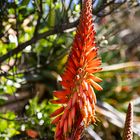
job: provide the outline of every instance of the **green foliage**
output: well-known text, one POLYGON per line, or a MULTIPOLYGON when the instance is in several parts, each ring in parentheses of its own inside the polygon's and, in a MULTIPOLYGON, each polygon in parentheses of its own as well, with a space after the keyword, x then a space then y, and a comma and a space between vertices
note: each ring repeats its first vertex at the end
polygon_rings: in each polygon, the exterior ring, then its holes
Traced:
POLYGON ((16 119, 15 121, 16 117, 15 114, 12 112, 8 112, 4 114, 0 113, 0 120, 1 124, 0 131, 0 139, 2 140, 6 140, 14 135, 18 134, 19 132, 18 131, 19 125, 16 124, 16 119))
POLYGON ((24 138, 28 138, 28 136, 26 132, 27 131, 31 129, 37 132, 39 136, 39 138, 43 138, 48 137, 46 138, 52 140, 54 133, 54 127, 52 126, 50 126, 50 120, 51 122, 50 115, 58 106, 52 106, 49 102, 48 104, 45 100, 40 104, 38 103, 38 99, 37 97, 29 101, 29 104, 25 106, 25 112, 24 116, 16 118, 18 117, 12 112, 8 112, 4 114, 2 112, 0 115, 0 120, 1 124, 0 131, 0 138, 4 140, 6 140, 12 137, 16 139, 18 136, 24 134, 24 138), (47 131, 46 132, 46 133, 43 132, 47 131))
POLYGON ((50 126, 50 120, 51 122, 50 116, 49 116, 51 112, 55 110, 53 109, 56 109, 57 105, 56 107, 51 105, 52 104, 49 104, 45 101, 44 101, 40 104, 38 104, 38 98, 35 98, 29 101, 29 105, 25 105, 26 113, 25 113, 27 120, 28 118, 27 123, 24 124, 23 122, 22 127, 24 127, 25 130, 30 129, 36 130, 39 134, 39 137, 42 138, 47 137, 48 139, 52 139, 54 133, 53 130, 54 130, 53 126, 50 126), (46 133, 43 132, 47 131, 46 132, 46 133))

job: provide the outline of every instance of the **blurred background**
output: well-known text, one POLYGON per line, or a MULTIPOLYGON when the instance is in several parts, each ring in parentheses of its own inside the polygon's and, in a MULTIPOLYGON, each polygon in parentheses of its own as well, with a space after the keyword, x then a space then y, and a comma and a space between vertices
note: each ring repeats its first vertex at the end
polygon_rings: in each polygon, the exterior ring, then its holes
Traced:
MULTIPOLYGON (((63 73, 66 61, 74 38, 76 27, 78 23, 82 0, 1 0, 0 3, 0 140, 30 140, 34 139, 39 140, 53 140, 53 138, 55 127, 49 123, 51 120, 49 116, 58 106, 50 103, 49 100, 53 98, 52 91, 61 88, 59 84, 60 76, 63 73)), ((92 125, 87 128, 82 136, 81 140, 121 140, 128 103, 132 100, 134 108, 134 140, 140 140, 140 0, 93 0, 93 13, 94 25, 96 32, 96 42, 99 49, 99 55, 102 60, 102 66, 103 70, 100 73, 96 74, 104 80, 101 84, 104 90, 100 92, 96 90, 97 101, 98 99, 96 113, 97 120, 96 124, 92 125)))

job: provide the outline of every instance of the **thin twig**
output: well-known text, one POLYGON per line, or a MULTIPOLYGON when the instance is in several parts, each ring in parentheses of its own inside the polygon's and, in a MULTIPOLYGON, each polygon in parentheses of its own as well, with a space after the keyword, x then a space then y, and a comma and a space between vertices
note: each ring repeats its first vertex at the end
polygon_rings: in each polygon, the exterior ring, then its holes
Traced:
POLYGON ((104 69, 101 71, 105 72, 103 71, 111 71, 123 69, 131 67, 140 67, 140 61, 136 61, 132 62, 128 62, 117 64, 105 66, 101 67, 104 69))
POLYGON ((34 37, 38 32, 39 27, 41 18, 43 13, 42 0, 40 0, 38 14, 39 12, 37 22, 35 29, 34 34, 34 37))
POLYGON ((8 121, 24 121, 29 119, 27 117, 21 118, 17 117, 19 118, 11 119, 7 118, 2 116, 0 116, 0 120, 1 119, 8 121))

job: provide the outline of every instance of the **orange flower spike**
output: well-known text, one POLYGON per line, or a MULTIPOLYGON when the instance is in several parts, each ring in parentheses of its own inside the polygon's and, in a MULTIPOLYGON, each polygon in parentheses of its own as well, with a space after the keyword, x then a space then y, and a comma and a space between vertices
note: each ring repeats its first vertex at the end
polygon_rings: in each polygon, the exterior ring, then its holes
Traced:
POLYGON ((68 132, 68 121, 69 120, 65 119, 64 124, 63 130, 64 128, 63 132, 64 130, 64 134, 66 137, 66 133, 68 132))
POLYGON ((101 65, 101 61, 100 58, 96 58, 98 59, 95 59, 88 63, 87 68, 88 69, 92 69, 101 65))
POLYGON ((89 62, 93 60, 97 55, 97 48, 96 48, 91 51, 86 53, 86 60, 89 62))
POLYGON ((60 114, 62 115, 57 125, 56 131, 55 134, 55 139, 58 140, 75 140, 73 139, 79 140, 83 129, 88 126, 90 122, 95 122, 95 112, 96 96, 94 92, 94 88, 99 91, 103 88, 97 83, 102 81, 101 79, 93 75, 93 74, 98 72, 102 70, 103 69, 98 67, 101 65, 101 61, 97 56, 97 52, 98 48, 94 47, 96 46, 95 42, 95 33, 93 24, 92 13, 92 0, 84 0, 82 7, 82 9, 79 23, 74 40, 73 44, 64 73, 62 75, 62 80, 60 83, 62 87, 63 91, 56 91, 54 92, 54 96, 58 98, 57 100, 52 100, 51 102, 55 104, 62 104, 64 105, 64 109, 56 110, 52 116, 56 116, 60 114))
POLYGON ((68 94, 69 96, 70 91, 68 90, 64 90, 60 91, 54 91, 53 94, 55 97, 60 98, 65 98, 68 94))
POLYGON ((82 83, 83 88, 87 91, 88 89, 88 84, 84 79, 82 83))
POLYGON ((83 100, 82 102, 82 98, 79 98, 78 102, 79 104, 79 108, 81 108, 82 109, 84 105, 83 100))
POLYGON ((95 76, 92 74, 91 74, 87 77, 90 79, 91 79, 96 82, 102 82, 102 78, 101 80, 100 78, 95 76))
POLYGON ((50 101, 51 103, 56 104, 64 104, 68 102, 68 98, 62 98, 64 99, 52 100, 50 101))
POLYGON ((65 109, 62 117, 61 120, 65 120, 68 115, 69 111, 69 107, 67 106, 65 109))
MULTIPOLYGON (((63 128, 64 123, 64 119, 61 118, 60 124, 60 128, 63 128)), ((57 132, 57 131, 56 130, 56 132, 57 132)))
POLYGON ((102 90, 103 90, 101 86, 91 79, 90 78, 90 82, 95 89, 99 91, 102 90))
MULTIPOLYGON (((57 137, 61 136, 62 135, 62 131, 60 127, 60 122, 59 122, 56 127, 55 139, 56 138, 58 140, 57 137)), ((61 139, 60 137, 59 139, 61 139)))
POLYGON ((71 113, 69 113, 68 118, 68 127, 69 133, 71 131, 72 123, 72 118, 71 113))
POLYGON ((77 93, 75 92, 72 99, 72 105, 74 105, 75 104, 78 97, 77 93))
POLYGON ((61 119, 62 115, 58 116, 50 123, 53 124, 57 124, 60 119, 61 119))
POLYGON ((86 68, 86 71, 89 73, 96 73, 102 70, 102 68, 94 67, 95 68, 90 69, 92 68, 86 68))
POLYGON ((61 107, 51 114, 50 117, 54 117, 58 115, 64 111, 64 106, 61 107))
POLYGON ((89 85, 88 88, 88 93, 89 93, 91 98, 93 99, 94 103, 96 103, 96 96, 94 91, 92 87, 89 85))
POLYGON ((71 117, 74 122, 75 114, 76 116, 76 111, 75 106, 74 106, 71 111, 71 117))

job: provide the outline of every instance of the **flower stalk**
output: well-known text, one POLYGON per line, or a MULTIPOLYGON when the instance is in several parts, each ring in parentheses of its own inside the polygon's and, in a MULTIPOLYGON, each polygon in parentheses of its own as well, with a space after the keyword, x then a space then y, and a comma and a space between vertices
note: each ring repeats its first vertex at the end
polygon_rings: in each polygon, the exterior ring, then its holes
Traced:
POLYGON ((133 107, 131 101, 128 106, 128 108, 126 116, 125 125, 123 135, 123 140, 133 140, 133 107))
POLYGON ((51 117, 55 117, 55 119, 51 123, 56 125, 55 138, 57 140, 79 140, 82 132, 85 127, 86 127, 91 123, 95 123, 95 112, 96 96, 94 90, 95 89, 99 91, 103 89, 102 88, 97 82, 101 82, 102 80, 94 75, 93 74, 98 72, 102 69, 98 67, 101 65, 101 60, 97 56, 97 50, 98 50, 95 46, 95 33, 93 24, 92 13, 92 0, 84 0, 81 13, 79 24, 76 33, 72 48, 69 56, 68 59, 65 70, 62 76, 62 81, 59 83, 63 86, 61 91, 55 91, 53 92, 54 96, 58 98, 57 100, 52 100, 51 102, 55 104, 62 104, 62 106, 53 113, 52 112, 51 117))

